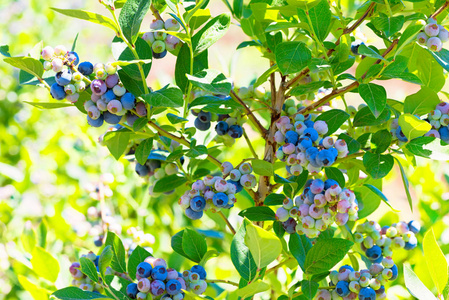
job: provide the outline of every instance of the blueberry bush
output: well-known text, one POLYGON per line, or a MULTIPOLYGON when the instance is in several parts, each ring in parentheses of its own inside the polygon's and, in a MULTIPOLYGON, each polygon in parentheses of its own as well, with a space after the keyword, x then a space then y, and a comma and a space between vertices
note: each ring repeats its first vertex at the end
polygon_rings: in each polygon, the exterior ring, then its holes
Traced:
POLYGON ((72 45, 50 44, 59 34, 36 33, 43 39, 28 49, 21 49, 12 36, 0 49, 3 58, 1 92, 10 102, 0 103, 2 122, 0 178, 0 266, 6 270, 0 276, 1 299, 165 299, 306 299, 317 300, 345 299, 447 299, 449 295, 447 222, 449 177, 440 166, 449 156, 449 94, 444 89, 449 67, 449 51, 444 48, 449 36, 446 27, 449 2, 440 0, 379 0, 357 1, 297 0, 265 1, 222 0, 226 12, 214 10, 216 3, 207 1, 147 0, 99 0, 94 11, 52 7, 52 17, 63 15, 63 25, 88 21, 109 32, 107 47, 101 30, 90 43, 83 43, 83 34, 74 34, 72 45), (243 83, 214 61, 221 42, 231 30, 241 39, 235 52, 250 50, 260 55, 263 64, 255 77, 244 67, 243 83), (395 189, 405 195, 407 205, 402 205, 383 190, 386 182, 396 176, 395 189), (174 63, 170 80, 148 81, 166 62, 174 63), (406 95, 393 94, 391 85, 407 84, 406 95), (46 112, 23 109, 23 102, 46 112), (13 80, 8 64, 19 70, 13 80), (27 51, 27 55, 15 57, 14 53, 27 51), (103 51, 88 50, 97 46, 103 51))

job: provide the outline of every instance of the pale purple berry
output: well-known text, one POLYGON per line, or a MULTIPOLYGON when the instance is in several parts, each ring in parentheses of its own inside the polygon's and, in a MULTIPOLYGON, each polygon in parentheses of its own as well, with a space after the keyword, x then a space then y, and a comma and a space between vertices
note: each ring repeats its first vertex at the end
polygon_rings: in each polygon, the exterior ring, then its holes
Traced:
POLYGON ((324 147, 328 149, 332 147, 333 147, 334 143, 334 141, 332 137, 326 137, 324 138, 322 143, 324 147))
POLYGON ((441 102, 437 105, 436 109, 440 110, 443 114, 448 114, 449 112, 449 103, 445 102, 441 102))
POLYGON ((50 61, 54 54, 54 49, 52 47, 48 46, 47 46, 45 47, 44 47, 41 53, 42 57, 45 61, 50 61))
POLYGON ((288 220, 289 218, 289 211, 283 207, 279 207, 276 212, 276 216, 279 221, 284 222, 288 220))
POLYGON ((103 80, 97 79, 96 79, 92 81, 91 86, 92 93, 96 94, 97 95, 102 95, 106 92, 107 88, 106 84, 103 80))
POLYGON ((224 175, 227 175, 234 169, 231 163, 229 162, 223 162, 221 166, 221 170, 224 175))
POLYGON ((340 213, 347 213, 351 205, 348 200, 340 200, 337 205, 337 211, 340 213))
POLYGON ((316 207, 324 207, 327 203, 327 201, 324 195, 322 194, 318 194, 314 196, 314 203, 316 207))
POLYGON ((120 97, 124 95, 126 92, 126 88, 125 88, 122 86, 118 84, 113 87, 113 92, 116 96, 120 97))
POLYGON ((166 40, 165 39, 166 44, 172 45, 173 48, 177 48, 175 47, 181 42, 180 39, 172 35, 167 35, 166 40))
POLYGON ((310 191, 314 194, 320 194, 324 189, 324 182, 320 179, 316 179, 314 180, 313 180, 310 186, 310 191))
POLYGON ((339 226, 345 225, 348 222, 349 216, 347 213, 337 213, 335 221, 335 223, 339 226))
POLYGON ((328 126, 325 121, 316 121, 313 126, 314 129, 321 135, 323 135, 327 133, 328 131, 328 126))
POLYGON ((340 152, 346 151, 348 150, 346 141, 342 139, 338 139, 335 143, 335 147, 339 153, 340 152))
POLYGON ((61 59, 60 58, 57 58, 53 59, 51 63, 52 65, 52 70, 57 73, 63 70, 63 63, 61 59))
POLYGON ((151 289, 150 287, 151 293, 151 294, 155 296, 159 296, 163 294, 165 291, 165 285, 163 281, 159 280, 154 280, 151 284, 151 289))
MULTIPOLYGON (((297 155, 293 153, 294 154, 291 154, 287 157, 286 162, 288 166, 291 166, 297 163, 297 158, 296 160, 297 155)), ((292 173, 291 169, 290 172, 292 173)))
POLYGON ((429 18, 427 21, 427 24, 437 24, 437 20, 433 18, 429 18))
POLYGON ((87 113, 91 119, 95 120, 99 118, 101 114, 100 110, 96 107, 98 106, 92 105, 94 106, 90 106, 87 110, 87 113))
POLYGON ((290 118, 286 116, 283 116, 279 118, 280 119, 275 122, 276 126, 279 130, 284 129, 287 124, 290 124, 290 118))
POLYGON ((158 19, 154 19, 150 25, 150 29, 155 30, 159 30, 164 28, 164 23, 163 21, 158 19))
POLYGON ((251 164, 245 162, 240 165, 239 170, 241 173, 242 174, 249 174, 253 171, 252 170, 251 164))
POLYGON ((214 195, 216 194, 211 190, 207 190, 209 191, 205 191, 204 196, 205 199, 208 200, 212 200, 214 195))
POLYGON ((167 263, 164 259, 160 258, 156 258, 153 263, 153 267, 162 266, 166 269, 167 269, 167 263))
POLYGON ((309 208, 309 215, 315 219, 320 219, 324 213, 325 212, 323 207, 318 207, 314 204, 312 204, 309 208))
POLYGON ((428 39, 427 43, 427 47, 432 51, 437 52, 441 50, 442 48, 442 44, 441 40, 437 37, 432 37, 428 39))
POLYGON ((284 143, 285 137, 281 131, 276 131, 275 135, 274 136, 274 140, 276 143, 280 143, 280 144, 284 143))
POLYGON ((434 37, 438 36, 439 32, 439 26, 436 24, 429 24, 425 26, 424 30, 426 34, 430 37, 434 37))
POLYGON ((311 216, 307 216, 302 219, 302 224, 305 229, 311 229, 315 227, 315 221, 311 216))
POLYGON ((113 74, 106 77, 105 82, 108 88, 112 88, 118 84, 119 78, 117 74, 113 74))
POLYGON ((66 55, 68 51, 67 50, 65 46, 63 45, 59 45, 54 48, 54 54, 57 56, 66 55))
POLYGON ((442 43, 443 41, 443 43, 448 41, 449 39, 449 31, 446 29, 441 25, 439 25, 439 29, 440 29, 438 36, 438 39, 439 37, 442 43))
POLYGON ((190 206, 190 197, 186 195, 182 195, 178 201, 178 203, 181 207, 181 208, 185 210, 186 209, 190 206))
POLYGON ((295 131, 296 132, 300 135, 302 135, 307 128, 307 126, 303 123, 305 122, 300 121, 296 121, 294 125, 295 131))
POLYGON ((286 144, 282 146, 282 151, 286 154, 290 154, 294 153, 296 149, 295 145, 290 143, 286 143, 286 144))
POLYGON ((205 189, 205 185, 203 180, 198 180, 192 184, 192 189, 199 191, 201 191, 205 189))
POLYGON ((101 99, 96 102, 97 108, 101 111, 106 111, 107 109, 107 105, 105 101, 101 99))
POLYGON ((330 300, 332 299, 332 295, 330 291, 326 290, 319 290, 317 294, 315 295, 314 300, 330 300))
POLYGON ((218 180, 217 180, 214 185, 215 189, 219 192, 226 192, 228 188, 228 184, 226 180, 222 179, 218 180))
POLYGON ((247 188, 253 188, 256 186, 257 182, 255 176, 251 174, 243 174, 240 180, 241 185, 247 188))
POLYGON ((147 111, 146 106, 144 102, 138 102, 136 105, 136 111, 137 115, 139 115, 141 117, 145 117, 147 115, 147 111))
POLYGON ((66 100, 72 103, 76 103, 78 100, 80 95, 78 94, 80 93, 73 93, 75 94, 68 95, 66 96, 66 100))
POLYGON ((178 21, 176 19, 170 18, 165 21, 164 26, 167 31, 178 31, 180 29, 180 25, 178 21))
POLYGON ((426 45, 428 38, 427 34, 423 32, 422 32, 418 34, 417 39, 418 43, 421 45, 426 45))
POLYGON ((147 278, 143 278, 139 280, 137 284, 138 290, 141 292, 146 293, 150 290, 151 286, 151 282, 147 278))
POLYGON ((338 281, 347 281, 349 278, 349 276, 352 271, 350 269, 344 268, 342 269, 340 269, 338 276, 338 281))
POLYGON ((107 108, 110 113, 115 114, 116 114, 122 111, 123 108, 121 102, 117 100, 112 100, 107 104, 107 108))
POLYGON ((144 40, 151 46, 155 40, 155 38, 153 32, 146 32, 142 35, 142 39, 144 40))

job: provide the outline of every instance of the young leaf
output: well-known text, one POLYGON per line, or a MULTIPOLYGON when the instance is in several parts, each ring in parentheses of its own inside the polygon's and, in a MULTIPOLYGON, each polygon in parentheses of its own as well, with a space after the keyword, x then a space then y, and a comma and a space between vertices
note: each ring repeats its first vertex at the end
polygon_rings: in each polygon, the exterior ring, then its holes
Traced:
POLYGON ((383 13, 379 13, 379 17, 373 18, 372 22, 377 29, 383 31, 387 37, 389 37, 396 33, 400 31, 405 21, 405 17, 401 15, 399 16, 393 17, 389 17, 383 13))
POLYGON ((413 202, 410 194, 409 187, 409 183, 407 178, 403 167, 399 160, 395 156, 395 159, 397 162, 400 168, 401 176, 404 186, 404 187, 409 204, 411 210, 413 213, 413 202))
POLYGON ((385 60, 382 56, 371 47, 366 46, 365 44, 361 44, 358 49, 359 54, 362 55, 376 59, 385 60))
POLYGON ((257 273, 257 266, 247 244, 245 243, 246 229, 246 222, 243 222, 240 228, 235 235, 231 244, 230 252, 232 262, 235 268, 243 279, 250 281, 254 279, 257 273))
POLYGON ((48 299, 49 297, 49 291, 46 289, 40 287, 26 277, 20 274, 18 274, 17 279, 18 277, 18 282, 19 282, 23 289, 30 293, 34 300, 35 299, 48 299))
POLYGON ((119 24, 122 29, 123 34, 128 41, 133 45, 137 38, 143 18, 150 8, 151 0, 128 0, 125 4, 121 10, 119 17, 119 24))
POLYGON ((434 141, 435 139, 434 137, 426 136, 422 136, 424 137, 419 137, 414 139, 410 141, 405 145, 406 149, 410 151, 412 154, 424 157, 429 158, 432 153, 432 151, 425 149, 424 150, 424 146, 434 141))
POLYGON ((257 279, 257 280, 248 285, 244 286, 244 287, 237 290, 236 292, 239 297, 241 297, 241 299, 245 299, 249 298, 258 293, 263 292, 270 289, 270 284, 266 283, 259 279, 257 279))
POLYGON ((384 194, 376 187, 370 184, 364 184, 364 186, 365 186, 371 190, 377 197, 390 207, 393 211, 398 212, 398 210, 396 210, 392 207, 390 203, 384 194))
POLYGON ((320 114, 316 119, 316 121, 321 120, 321 121, 325 121, 328 126, 328 131, 325 136, 328 136, 335 132, 349 119, 350 115, 346 112, 342 110, 337 109, 333 109, 328 111, 327 111, 320 114))
POLYGON ((125 262, 126 254, 125 249, 122 242, 118 236, 114 233, 109 231, 107 234, 105 245, 106 246, 110 245, 112 249, 113 255, 111 263, 111 268, 116 271, 118 272, 125 273, 126 271, 126 260, 125 262))
POLYGON ((165 87, 161 89, 142 96, 146 102, 154 107, 171 107, 173 108, 178 107, 182 107, 184 101, 183 96, 183 92, 179 88, 173 87, 165 87))
POLYGON ((404 266, 404 276, 405 284, 407 288, 411 295, 418 299, 433 300, 437 300, 437 299, 432 293, 421 281, 418 277, 409 266, 405 265, 404 266))
POLYGON ((386 151, 389 147, 391 143, 391 135, 389 131, 385 129, 383 130, 377 131, 376 133, 372 135, 371 140, 372 149, 375 149, 375 153, 380 154, 386 151))
POLYGON ((34 271, 37 275, 50 281, 54 283, 59 275, 60 267, 57 259, 56 259, 48 252, 44 249, 40 247, 36 246, 32 252, 32 257, 30 261, 34 271))
POLYGON ((167 118, 171 124, 176 125, 174 124, 184 123, 188 122, 188 119, 186 119, 171 113, 166 114, 167 118))
POLYGON ((148 139, 143 140, 138 146, 135 151, 135 157, 139 164, 144 165, 146 162, 151 152, 153 144, 153 140, 152 138, 148 138, 148 139))
POLYGON ((153 189, 155 193, 162 193, 171 191, 187 182, 187 179, 184 177, 175 174, 173 175, 167 176, 157 181, 153 189))
POLYGON ((325 239, 318 239, 313 247, 309 251, 307 254, 304 267, 305 269, 305 273, 312 275, 315 274, 319 274, 327 271, 334 267, 337 263, 341 261, 352 246, 353 242, 344 239, 336 238, 329 239, 323 238, 325 239))
POLYGON ((360 95, 367 104, 374 116, 378 118, 386 106, 387 98, 387 94, 385 88, 382 86, 371 83, 361 84, 358 89, 360 95))
POLYGON ((51 102, 47 103, 41 102, 34 102, 22 101, 25 103, 33 106, 40 109, 54 109, 73 106, 74 105, 70 103, 60 102, 51 102))
POLYGON ((252 161, 252 166, 255 174, 256 174, 264 176, 273 176, 273 172, 274 172, 272 164, 264 160, 256 159, 252 161))
POLYGON ((271 193, 266 197, 264 201, 264 205, 270 206, 277 205, 282 205, 283 202, 286 197, 284 195, 280 194, 271 193))
POLYGON ((81 10, 66 9, 50 8, 53 10, 57 12, 67 16, 84 20, 88 21, 105 26, 110 28, 115 31, 113 32, 118 32, 118 30, 113 20, 107 17, 103 16, 99 14, 81 10))
POLYGON ((382 113, 380 114, 378 118, 375 117, 371 111, 369 107, 363 107, 363 108, 359 110, 356 114, 354 118, 354 122, 353 123, 354 127, 369 126, 374 126, 382 124, 390 119, 391 115, 391 113, 390 109, 384 109, 382 113))
POLYGON ((290 42, 284 42, 276 46, 275 54, 276 58, 276 62, 279 68, 283 75, 286 75, 299 72, 306 66, 307 66, 307 62, 311 59, 311 52, 305 43, 296 41, 290 42))
POLYGON ((439 104, 440 100, 436 92, 429 88, 424 86, 423 85, 417 93, 407 96, 404 102, 404 113, 408 113, 414 115, 421 115, 426 114, 435 109, 435 107, 439 104))
POLYGON ((104 280, 107 267, 109 267, 111 263, 113 256, 113 251, 111 246, 109 245, 105 247, 100 255, 99 261, 98 264, 100 274, 102 279, 104 280))
POLYGON ((211 20, 199 31, 192 37, 192 41, 194 56, 198 55, 211 46, 221 38, 225 34, 228 29, 230 25, 231 21, 229 14, 221 14, 211 20))
POLYGON ((128 267, 128 273, 131 278, 131 279, 135 280, 136 278, 137 266, 147 258, 147 257, 152 256, 149 252, 140 246, 137 246, 133 251, 130 257, 129 256, 128 267))
POLYGON ((97 270, 93 262, 89 259, 85 257, 81 257, 80 260, 81 269, 82 273, 86 275, 94 282, 98 282, 99 280, 97 270))
POLYGON ((294 233, 290 235, 288 246, 290 251, 297 261, 304 273, 305 271, 305 267, 304 269, 305 264, 306 256, 308 252, 312 247, 312 244, 308 238, 304 235, 299 235, 296 233, 294 233))
POLYGON ((86 299, 91 300, 97 299, 112 300, 112 299, 108 297, 101 294, 92 292, 84 291, 77 287, 68 287, 56 291, 51 295, 55 297, 62 300, 82 300, 86 299))
POLYGON ((194 75, 186 74, 187 77, 193 85, 205 91, 210 92, 214 94, 229 95, 230 91, 231 91, 232 85, 231 81, 224 75, 218 71, 208 69, 210 70, 204 70, 199 72, 194 75))
POLYGON ((24 229, 22 233, 20 238, 23 246, 25 250, 29 253, 33 253, 32 252, 36 245, 36 234, 34 230, 31 225, 31 223, 27 222, 24 227, 24 229))
POLYGON ((4 59, 5 62, 30 74, 36 77, 41 78, 44 72, 44 69, 42 64, 39 60, 29 57, 22 56, 20 57, 9 57, 4 59))
POLYGON ((104 137, 104 142, 108 148, 110 152, 114 157, 117 161, 120 158, 128 146, 129 139, 131 135, 131 131, 127 129, 121 129, 123 130, 112 131, 107 133, 104 137))
POLYGON ((390 155, 375 154, 370 152, 366 152, 363 157, 363 163, 365 167, 367 172, 375 179, 383 178, 390 172, 394 164, 394 158, 390 155))
POLYGON ((303 280, 301 283, 301 290, 306 297, 310 300, 314 299, 314 297, 318 291, 319 284, 317 282, 309 280, 303 280))
POLYGON ((184 252, 188 257, 191 260, 199 263, 207 251, 207 246, 205 238, 200 234, 192 229, 186 228, 182 236, 182 247, 184 252))
POLYGON ((265 230, 258 226, 253 225, 252 223, 245 219, 246 227, 246 232, 245 241, 247 244, 253 257, 255 262, 259 269, 261 269, 265 267, 274 260, 278 257, 281 252, 282 248, 281 242, 277 236, 273 233, 265 230))
POLYGON ((208 68, 208 51, 206 50, 201 53, 195 57, 194 56, 193 70, 190 70, 190 59, 191 59, 189 46, 185 42, 181 48, 178 54, 175 67, 175 80, 177 85, 183 92, 187 92, 189 84, 189 80, 187 79, 186 74, 194 74, 208 68))
POLYGON ((424 255, 427 265, 430 274, 439 294, 443 294, 442 293, 448 281, 448 263, 445 256, 442 251, 437 242, 432 228, 425 235, 423 241, 423 247, 424 255))
POLYGON ((409 140, 411 140, 418 137, 421 137, 430 130, 432 129, 432 126, 427 122, 423 120, 421 120, 415 116, 407 113, 400 115, 398 123, 401 127, 401 130, 407 138, 409 140))
POLYGON ((251 207, 241 211, 238 216, 245 217, 251 221, 276 221, 276 216, 274 211, 270 208, 266 206, 260 206, 256 207, 251 207))
POLYGON ((298 16, 302 23, 308 24, 312 26, 314 32, 316 36, 320 41, 324 41, 329 33, 332 19, 332 14, 327 0, 321 0, 318 4, 313 7, 306 12, 303 10, 298 10, 298 16), (307 13, 310 16, 307 19, 307 13), (311 24, 309 24, 309 19, 310 18, 311 24))
POLYGON ((333 179, 337 181, 341 188, 342 186, 342 189, 345 185, 345 179, 343 174, 338 168, 332 167, 326 167, 325 170, 326 177, 329 179, 333 179))

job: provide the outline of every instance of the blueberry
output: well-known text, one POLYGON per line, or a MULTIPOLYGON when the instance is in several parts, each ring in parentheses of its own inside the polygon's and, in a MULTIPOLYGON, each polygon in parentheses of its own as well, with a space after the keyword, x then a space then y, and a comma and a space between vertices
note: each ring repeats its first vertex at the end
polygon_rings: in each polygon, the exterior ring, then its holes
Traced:
POLYGON ((358 52, 360 45, 364 44, 363 42, 359 41, 353 41, 355 42, 351 43, 351 52, 355 55, 359 55, 359 50, 358 52))
POLYGON ((243 134, 243 128, 239 125, 233 125, 229 127, 228 134, 230 136, 233 138, 240 138, 243 134))
POLYGON ((203 215, 203 211, 201 211, 197 212, 193 210, 189 207, 188 207, 185 212, 186 216, 189 218, 193 220, 197 220, 201 218, 203 215))
POLYGON ((417 247, 417 239, 415 235, 412 235, 409 240, 409 241, 405 243, 404 249, 407 250, 411 250, 417 247))
POLYGON ((366 255, 371 261, 375 261, 379 259, 379 257, 382 257, 382 250, 379 246, 375 245, 371 248, 367 249, 365 253, 366 255))
POLYGON ((391 268, 393 275, 390 279, 392 281, 396 280, 398 277, 398 269, 397 265, 393 265, 393 267, 391 267, 391 268))
POLYGON ((123 116, 118 116, 109 112, 110 111, 106 111, 103 113, 104 119, 104 121, 110 124, 114 125, 119 123, 122 117, 123 116))
POLYGON ((339 268, 339 272, 343 272, 345 270, 349 270, 351 272, 355 271, 354 270, 354 268, 352 266, 348 265, 344 265, 339 268))
POLYGON ((79 61, 79 57, 77 53, 73 51, 69 51, 71 52, 68 52, 68 58, 67 56, 68 61, 74 64, 75 66, 78 65, 79 61))
POLYGON ((129 126, 133 126, 134 122, 138 119, 140 118, 136 115, 130 112, 129 111, 126 115, 126 122, 127 122, 129 126))
POLYGON ((216 193, 213 197, 213 202, 215 206, 220 208, 226 206, 229 200, 228 196, 224 193, 222 192, 218 192, 220 193, 216 193))
POLYGON ((72 75, 70 70, 67 69, 57 73, 55 76, 56 83, 57 83, 62 86, 69 85, 72 79, 72 75))
POLYGON ((182 287, 180 282, 177 280, 172 280, 174 279, 170 280, 166 283, 166 289, 167 293, 171 295, 175 295, 179 293, 180 292, 182 287))
POLYGON ((191 268, 191 272, 192 272, 196 273, 200 275, 200 279, 203 280, 206 278, 207 274, 205 270, 202 266, 198 265, 196 265, 191 268))
POLYGON ((314 126, 314 122, 310 120, 306 120, 305 122, 304 120, 304 124, 305 124, 307 128, 313 128, 314 126))
POLYGON ((299 137, 298 133, 294 131, 290 130, 291 131, 287 131, 285 135, 285 141, 286 143, 290 143, 296 145, 298 143, 299 137))
POLYGON ((165 57, 167 53, 167 50, 162 51, 164 52, 158 53, 153 52, 153 58, 157 59, 161 59, 165 57))
POLYGON ((307 137, 305 138, 303 138, 299 139, 299 148, 304 151, 309 148, 313 146, 313 143, 311 139, 307 137))
POLYGON ((323 166, 328 167, 332 165, 335 161, 335 160, 334 156, 330 150, 324 149, 325 150, 321 150, 318 154, 318 159, 322 162, 323 166))
POLYGON ((225 135, 228 131, 229 127, 228 123, 224 121, 219 121, 216 126, 215 129, 217 135, 221 136, 225 135))
POLYGON ((108 75, 105 80, 105 82, 108 88, 112 88, 116 85, 118 84, 119 80, 119 76, 116 74, 111 74, 113 75, 108 75))
POLYGON ((155 296, 159 296, 163 294, 165 291, 165 285, 163 281, 159 280, 154 280, 151 284, 151 289, 150 287, 151 293, 151 294, 155 296))
POLYGON ((243 190, 243 186, 240 183, 240 181, 227 180, 227 182, 232 184, 236 186, 236 193, 238 193, 243 190))
POLYGON ((99 79, 94 79, 96 80, 93 80, 90 86, 93 93, 97 95, 102 95, 107 91, 107 87, 105 82, 104 81, 99 79))
POLYGON ((408 223, 409 229, 412 232, 416 234, 421 230, 421 226, 419 222, 414 220, 408 223))
POLYGON ((313 142, 314 142, 318 139, 319 135, 317 131, 313 128, 307 128, 304 132, 304 136, 309 137, 312 141, 313 142))
POLYGON ((211 119, 212 116, 210 112, 200 111, 198 114, 197 118, 200 119, 198 120, 204 123, 208 123, 212 120, 211 119))
POLYGON ((311 147, 307 149, 305 155, 307 160, 311 161, 309 162, 315 161, 316 156, 318 155, 319 151, 316 147, 311 147))
POLYGON ((408 140, 407 138, 402 131, 400 125, 396 130, 396 135, 399 141, 407 142, 408 140))
POLYGON ((438 130, 438 131, 440 135, 440 139, 444 141, 445 143, 449 143, 449 127, 445 126, 444 127, 440 127, 438 130))
POLYGON ((345 281, 339 281, 336 286, 335 292, 341 297, 347 297, 350 293, 349 287, 349 283, 345 281))
POLYGON ((162 281, 166 279, 167 277, 167 271, 165 267, 163 266, 156 266, 156 267, 152 269, 151 273, 151 277, 155 280, 162 280, 162 281))
POLYGON ((161 161, 156 159, 152 159, 148 161, 147 160, 147 164, 152 172, 161 167, 161 161))
POLYGON ((282 225, 285 231, 290 234, 294 234, 296 232, 296 228, 297 222, 296 220, 290 217, 287 221, 283 222, 282 221, 282 225))
POLYGON ((50 91, 51 96, 55 99, 58 100, 62 100, 66 97, 66 93, 63 86, 61 86, 56 83, 52 84, 50 91))
POLYGON ((141 262, 137 267, 137 273, 140 277, 144 278, 148 278, 152 273, 152 268, 151 264, 150 264, 146 262, 141 262))
POLYGON ((134 108, 135 104, 135 96, 132 94, 128 92, 123 95, 120 100, 123 106, 126 110, 130 110, 134 108))
POLYGON ((78 67, 78 71, 85 76, 88 76, 93 73, 93 64, 89 62, 81 62, 78 67))
POLYGON ((204 197, 200 196, 196 196, 192 198, 190 202, 190 208, 195 211, 198 212, 203 211, 206 205, 206 201, 204 197))
POLYGON ((338 185, 338 182, 332 179, 327 179, 324 183, 324 189, 328 189, 332 187, 334 185, 338 185))
POLYGON ((138 291, 138 287, 136 283, 130 283, 127 287, 126 289, 126 293, 128 297, 132 299, 136 299, 136 298, 138 291))
POLYGON ((376 294, 375 290, 369 287, 365 287, 361 289, 359 293, 359 300, 375 300, 376 298, 376 294))
POLYGON ((102 237, 98 236, 94 238, 94 245, 97 247, 101 247, 103 245, 103 241, 102 237))
POLYGON ((195 120, 194 124, 197 129, 201 131, 205 131, 209 129, 211 125, 211 123, 209 122, 205 123, 203 122, 197 117, 195 120))
POLYGON ((95 127, 100 127, 102 126, 104 122, 104 118, 101 114, 99 118, 94 120, 95 119, 93 119, 88 116, 87 117, 87 121, 90 126, 95 127))
POLYGON ((112 89, 110 90, 109 90, 101 96, 103 100, 107 103, 108 103, 112 100, 116 99, 116 95, 114 93, 112 89))

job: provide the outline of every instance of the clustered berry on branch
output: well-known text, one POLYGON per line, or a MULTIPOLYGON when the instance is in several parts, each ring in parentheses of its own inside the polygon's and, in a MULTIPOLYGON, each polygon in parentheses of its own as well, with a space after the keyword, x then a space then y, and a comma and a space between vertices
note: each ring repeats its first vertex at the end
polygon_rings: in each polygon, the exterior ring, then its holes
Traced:
POLYGON ((443 26, 438 24, 436 20, 432 18, 429 18, 426 25, 421 33, 418 33, 417 40, 420 45, 427 46, 428 49, 434 52, 439 52, 442 48, 443 44, 449 40, 449 31, 443 26))

